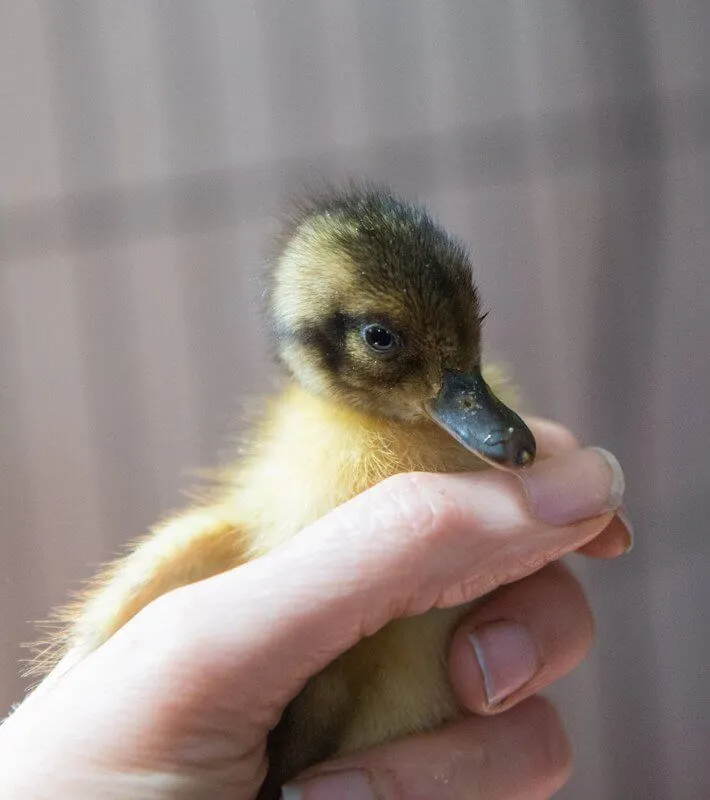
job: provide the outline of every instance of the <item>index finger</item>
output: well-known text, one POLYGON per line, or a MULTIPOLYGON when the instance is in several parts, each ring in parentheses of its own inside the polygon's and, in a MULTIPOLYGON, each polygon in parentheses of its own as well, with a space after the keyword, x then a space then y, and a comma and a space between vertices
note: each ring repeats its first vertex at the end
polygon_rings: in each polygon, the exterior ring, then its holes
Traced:
POLYGON ((547 458, 561 453, 579 449, 581 446, 576 436, 565 426, 548 419, 537 417, 526 418, 526 422, 532 431, 536 440, 538 457, 547 458))
MULTIPOLYGON (((633 527, 626 513, 622 508, 597 537, 579 549, 579 553, 588 557, 604 559, 615 558, 628 552, 631 548, 633 540, 633 527)), ((551 420, 536 417, 525 420, 535 435, 538 448, 538 457, 547 458, 581 448, 579 440, 568 428, 551 420)))

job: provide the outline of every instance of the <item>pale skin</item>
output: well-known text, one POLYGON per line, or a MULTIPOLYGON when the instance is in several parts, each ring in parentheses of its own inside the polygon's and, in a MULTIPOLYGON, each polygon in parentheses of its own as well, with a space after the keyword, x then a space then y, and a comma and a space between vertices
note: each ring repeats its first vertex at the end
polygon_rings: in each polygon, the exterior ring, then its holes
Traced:
POLYGON ((266 773, 266 736, 305 681, 358 641, 396 618, 459 604, 492 591, 460 624, 449 650, 450 678, 467 717, 454 725, 313 767, 285 791, 285 798, 328 798, 534 800, 551 797, 571 773, 570 747, 554 708, 535 695, 582 661, 593 641, 593 620, 581 586, 558 559, 573 550, 601 559, 619 556, 630 547, 630 528, 615 511, 621 499, 613 490, 614 477, 594 451, 581 450, 571 434, 559 426, 539 420, 532 423, 544 461, 546 498, 564 506, 564 521, 544 522, 550 511, 518 477, 496 471, 475 474, 396 476, 346 503, 267 556, 207 580, 175 590, 149 605, 104 645, 26 701, 0 728, 0 796, 24 800, 45 798, 167 800, 202 798, 253 800, 266 773), (577 519, 570 496, 581 484, 587 491, 577 519))

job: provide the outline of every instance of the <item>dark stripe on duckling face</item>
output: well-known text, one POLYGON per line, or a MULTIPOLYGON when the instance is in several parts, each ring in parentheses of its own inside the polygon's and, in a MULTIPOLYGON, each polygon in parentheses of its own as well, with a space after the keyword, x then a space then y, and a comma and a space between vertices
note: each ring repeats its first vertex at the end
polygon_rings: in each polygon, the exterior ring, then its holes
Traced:
POLYGON ((346 316, 337 312, 319 322, 313 321, 308 321, 301 323, 295 328, 282 328, 276 330, 276 336, 279 341, 288 341, 297 343, 308 349, 317 351, 325 365, 331 373, 338 374, 342 371, 345 357, 345 335, 347 327, 346 316))
POLYGON ((323 367, 343 385, 366 390, 370 388, 391 388, 415 374, 421 367, 421 361, 406 351, 404 334, 397 330, 386 314, 353 315, 337 312, 320 321, 312 320, 305 321, 293 328, 279 328, 275 332, 278 341, 294 343, 302 346, 305 358, 309 352, 316 356, 323 367), (392 354, 367 351, 362 335, 364 330, 371 326, 380 326, 394 333, 401 347, 392 354))

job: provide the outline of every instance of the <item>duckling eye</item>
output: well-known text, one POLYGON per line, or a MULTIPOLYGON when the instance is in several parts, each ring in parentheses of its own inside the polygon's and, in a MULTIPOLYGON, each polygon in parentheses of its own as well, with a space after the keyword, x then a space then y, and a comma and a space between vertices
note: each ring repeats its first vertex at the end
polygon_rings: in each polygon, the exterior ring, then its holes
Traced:
POLYGON ((399 343, 398 338, 394 333, 381 325, 377 324, 372 324, 365 326, 362 330, 362 337, 370 349, 377 353, 390 353, 396 349, 399 343))

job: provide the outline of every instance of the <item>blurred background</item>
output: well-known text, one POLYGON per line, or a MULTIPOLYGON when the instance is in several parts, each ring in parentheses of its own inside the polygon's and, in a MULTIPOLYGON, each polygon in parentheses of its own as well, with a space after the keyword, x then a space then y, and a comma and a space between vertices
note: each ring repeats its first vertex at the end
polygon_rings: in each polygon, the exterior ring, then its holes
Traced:
POLYGON ((486 324, 487 353, 511 365, 532 411, 562 420, 587 440, 613 449, 627 468, 629 508, 638 532, 634 552, 614 563, 575 562, 598 616, 599 641, 589 661, 554 692, 577 747, 576 775, 560 797, 578 800, 710 798, 710 579, 709 362, 710 344, 710 6, 703 0, 362 0, 114 1, 5 0, 0 11, 0 714, 22 695, 20 644, 36 636, 31 621, 42 618, 119 546, 182 501, 193 471, 224 459, 245 399, 269 388, 271 371, 257 311, 259 275, 287 197, 327 178, 372 177, 420 199, 472 247, 478 280, 490 314, 486 324))

